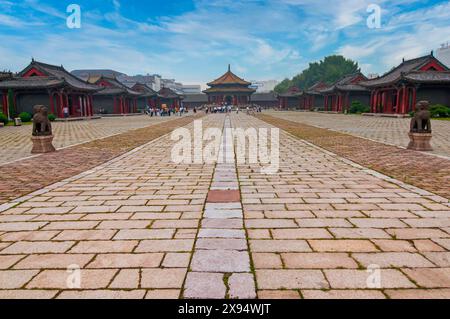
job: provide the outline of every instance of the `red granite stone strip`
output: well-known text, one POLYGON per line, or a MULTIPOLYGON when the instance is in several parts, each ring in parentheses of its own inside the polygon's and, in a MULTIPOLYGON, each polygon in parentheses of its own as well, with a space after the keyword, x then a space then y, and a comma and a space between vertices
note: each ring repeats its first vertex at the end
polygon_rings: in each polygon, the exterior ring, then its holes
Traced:
POLYGON ((240 191, 238 190, 212 190, 208 192, 207 203, 236 203, 241 201, 240 191))

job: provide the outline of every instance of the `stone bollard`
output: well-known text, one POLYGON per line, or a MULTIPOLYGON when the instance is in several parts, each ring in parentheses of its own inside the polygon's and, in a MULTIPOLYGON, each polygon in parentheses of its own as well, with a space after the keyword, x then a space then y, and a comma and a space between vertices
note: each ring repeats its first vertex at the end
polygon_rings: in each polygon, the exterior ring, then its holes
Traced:
POLYGON ((421 101, 417 103, 416 108, 417 111, 411 121, 410 131, 409 135, 410 139, 410 142, 407 148, 411 150, 422 151, 433 151, 431 144, 432 135, 431 124, 431 114, 429 110, 430 103, 427 101, 421 101))
POLYGON ((33 154, 37 154, 55 152, 56 150, 52 144, 53 139, 51 123, 48 117, 48 110, 45 106, 39 105, 34 106, 33 126, 32 137, 33 147, 31 153, 33 154))

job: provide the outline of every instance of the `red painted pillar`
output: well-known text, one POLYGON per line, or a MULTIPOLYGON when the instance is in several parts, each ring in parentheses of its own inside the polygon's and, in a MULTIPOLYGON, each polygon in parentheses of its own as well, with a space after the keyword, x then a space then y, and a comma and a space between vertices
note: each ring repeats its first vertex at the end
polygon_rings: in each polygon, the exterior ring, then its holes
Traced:
POLYGON ((376 102, 377 104, 377 92, 379 91, 375 90, 374 89, 373 96, 372 107, 372 111, 373 113, 377 113, 376 102))
POLYGON ((63 95, 61 91, 59 94, 59 99, 60 103, 59 108, 59 117, 62 118, 63 118, 63 114, 64 102, 63 95))
POLYGON ((49 101, 50 113, 53 114, 54 114, 54 108, 53 93, 51 92, 49 92, 49 101))
POLYGON ((386 92, 387 96, 387 113, 391 114, 392 112, 392 108, 393 104, 392 99, 392 91, 390 90, 386 92))
POLYGON ((403 101, 402 105, 401 114, 405 114, 406 113, 406 109, 408 104, 409 97, 408 93, 408 89, 405 85, 403 88, 403 101))
POLYGON ((417 96, 417 87, 414 87, 413 89, 412 104, 412 109, 415 113, 416 110, 417 96))
POLYGON ((91 116, 94 116, 94 106, 93 97, 94 96, 90 95, 90 104, 91 110, 90 108, 91 112, 91 116))
POLYGON ((397 88, 396 106, 396 110, 395 113, 398 113, 398 111, 400 107, 400 101, 401 89, 399 88, 397 88))
POLYGON ((373 91, 371 91, 370 102, 370 109, 371 111, 369 112, 373 113, 373 91))

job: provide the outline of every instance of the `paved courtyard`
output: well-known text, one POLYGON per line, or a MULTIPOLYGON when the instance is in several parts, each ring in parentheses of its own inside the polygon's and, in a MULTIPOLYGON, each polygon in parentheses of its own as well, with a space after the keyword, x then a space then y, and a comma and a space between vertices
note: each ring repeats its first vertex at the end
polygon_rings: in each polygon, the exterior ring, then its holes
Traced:
MULTIPOLYGON (((175 117, 161 117, 135 116, 129 117, 122 117, 104 118, 96 120, 87 121, 59 122, 54 122, 52 125, 55 137, 53 145, 58 149, 81 143, 83 143, 132 130, 167 121, 175 117)), ((32 126, 28 125, 24 125, 20 127, 5 127, 0 129, 0 165, 31 156, 32 143, 30 139, 32 126)))
MULTIPOLYGON (((354 115, 332 114, 327 114, 311 112, 285 112, 269 111, 264 113, 266 114, 288 120, 346 133, 353 135, 370 139, 380 142, 394 145, 402 147, 407 147, 409 142, 408 134, 410 125, 410 119, 406 118, 401 119, 391 118, 369 117, 354 115)), ((450 157, 450 121, 432 120, 433 137, 432 144, 434 148, 434 154, 450 157)))
MULTIPOLYGON (((233 159, 225 164, 176 164, 170 161, 173 142, 167 134, 80 175, 42 189, 11 207, 4 205, 0 217, 0 298, 278 298, 450 298, 450 207, 448 200, 361 167, 282 131, 280 135, 280 171, 274 175, 261 174, 262 163, 253 165, 236 162, 233 148, 225 137, 220 148, 233 159), (226 201, 216 194, 225 194, 226 201)), ((229 128, 272 127, 266 123, 248 115, 213 115, 203 118, 203 127, 229 128)), ((186 126, 192 133, 193 123, 186 126)))

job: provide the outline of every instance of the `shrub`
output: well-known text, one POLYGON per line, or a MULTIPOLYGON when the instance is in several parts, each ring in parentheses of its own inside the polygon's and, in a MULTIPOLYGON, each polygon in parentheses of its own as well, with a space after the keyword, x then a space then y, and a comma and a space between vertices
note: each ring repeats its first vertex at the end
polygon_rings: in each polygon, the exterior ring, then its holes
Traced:
POLYGON ((7 116, 4 114, 0 112, 0 122, 3 122, 5 126, 7 125, 9 121, 7 116))
POLYGON ((443 105, 438 104, 430 107, 431 116, 434 118, 441 118, 450 117, 450 108, 443 105))
POLYGON ((26 112, 21 112, 23 113, 20 113, 18 117, 20 118, 23 123, 26 123, 31 122, 32 116, 30 113, 26 112))
POLYGON ((49 114, 48 117, 48 119, 52 122, 56 120, 56 116, 53 114, 49 114))
POLYGON ((369 113, 370 111, 370 107, 368 106, 363 105, 360 101, 353 101, 350 107, 349 112, 349 113, 354 114, 369 113))

